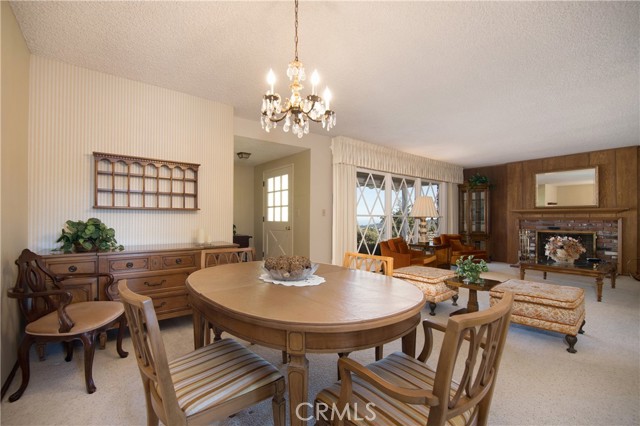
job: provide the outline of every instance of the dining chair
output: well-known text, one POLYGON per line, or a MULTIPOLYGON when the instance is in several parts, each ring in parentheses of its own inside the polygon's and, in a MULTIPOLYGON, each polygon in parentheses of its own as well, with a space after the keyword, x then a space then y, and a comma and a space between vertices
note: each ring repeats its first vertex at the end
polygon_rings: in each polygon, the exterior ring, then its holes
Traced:
POLYGON ((352 269, 365 270, 371 272, 383 274, 389 276, 393 276, 394 260, 392 257, 366 254, 351 252, 345 252, 343 260, 343 267, 352 269))
POLYGON ((53 342, 63 342, 66 349, 65 361, 70 362, 73 356, 73 340, 80 340, 84 347, 84 365, 86 389, 89 394, 94 393, 96 389, 92 373, 96 337, 119 323, 117 342, 117 351, 120 357, 125 358, 129 354, 122 349, 122 336, 125 325, 124 309, 122 303, 115 301, 89 301, 79 302, 73 301, 73 294, 69 289, 65 289, 65 281, 80 278, 106 278, 105 291, 110 297, 109 289, 113 283, 113 276, 109 274, 78 273, 71 275, 56 275, 47 268, 42 257, 25 248, 15 262, 18 267, 18 274, 15 286, 8 293, 8 297, 18 299, 19 308, 25 320, 24 336, 18 350, 18 362, 22 376, 22 382, 18 390, 9 397, 10 403, 18 400, 27 388, 30 378, 30 365, 29 357, 30 349, 33 344, 40 345, 53 342))
MULTIPOLYGON (((232 247, 225 248, 205 249, 201 251, 201 261, 200 265, 201 269, 225 264, 245 262, 250 262, 255 260, 255 249, 251 247, 242 248, 232 247)), ((210 332, 213 331, 214 335, 213 341, 217 341, 221 339, 222 331, 213 324, 206 322, 204 333, 205 339, 204 343, 207 344, 211 342, 210 332)))
POLYGON ((205 249, 201 251, 201 268, 216 266, 223 264, 236 263, 254 261, 255 259, 255 249, 251 247, 244 248, 227 248, 205 249))
MULTIPOLYGON (((394 261, 393 257, 365 254, 354 252, 345 252, 343 259, 343 267, 383 274, 389 276, 393 276, 394 261)), ((375 348, 375 359, 380 360, 383 356, 383 347, 382 345, 375 348)), ((348 356, 348 353, 340 353, 339 356, 342 357, 348 356)))
POLYGON ((486 310, 449 317, 446 327, 427 320, 423 321, 425 336, 424 348, 417 359, 400 352, 395 353, 366 367, 349 358, 340 358, 338 362, 342 380, 317 394, 314 406, 317 425, 414 425, 433 426, 454 425, 486 425, 502 354, 506 341, 514 295, 507 291, 500 302, 486 310), (432 369, 426 362, 432 352, 433 342, 432 329, 445 332, 436 368, 432 369), (354 419, 365 420, 357 423, 354 419))
POLYGON ((232 339, 223 339, 188 353, 169 363, 151 298, 135 293, 128 288, 126 279, 118 282, 119 293, 124 306, 145 395, 148 425, 158 425, 159 419, 166 425, 206 424, 224 419, 265 399, 272 398, 273 421, 275 426, 285 426, 284 377, 273 365, 232 339))

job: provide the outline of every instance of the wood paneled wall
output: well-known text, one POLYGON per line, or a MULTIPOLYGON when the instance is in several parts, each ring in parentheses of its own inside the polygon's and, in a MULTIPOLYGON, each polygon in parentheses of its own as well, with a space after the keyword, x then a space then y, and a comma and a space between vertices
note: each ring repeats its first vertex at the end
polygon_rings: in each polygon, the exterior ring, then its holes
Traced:
MULTIPOLYGON (((590 217, 621 217, 623 222, 622 231, 622 259, 623 273, 628 272, 626 263, 640 257, 638 249, 639 228, 638 199, 640 195, 640 178, 639 174, 640 156, 640 146, 628 147, 538 159, 464 170, 465 179, 477 173, 487 176, 491 183, 491 236, 492 258, 497 261, 513 263, 517 261, 518 239, 518 220, 524 216, 513 211, 518 210, 535 209, 535 174, 538 173, 593 166, 599 166, 599 207, 629 209, 621 213, 591 214, 590 217)), ((583 213, 576 211, 576 217, 584 217, 583 213)))

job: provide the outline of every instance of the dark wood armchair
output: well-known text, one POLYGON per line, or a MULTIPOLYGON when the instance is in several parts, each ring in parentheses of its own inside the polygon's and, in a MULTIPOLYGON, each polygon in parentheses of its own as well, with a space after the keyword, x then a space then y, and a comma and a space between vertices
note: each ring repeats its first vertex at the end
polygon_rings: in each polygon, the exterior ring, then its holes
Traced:
POLYGON ((73 354, 73 340, 80 340, 84 347, 84 362, 86 389, 89 394, 96 390, 92 375, 92 368, 95 349, 95 341, 98 334, 104 332, 119 322, 117 341, 117 353, 123 358, 129 354, 122 349, 122 334, 126 325, 123 303, 112 301, 93 301, 73 303, 71 291, 65 290, 64 281, 71 278, 90 277, 105 277, 108 281, 106 285, 107 290, 113 283, 113 277, 109 274, 77 274, 66 276, 56 275, 47 269, 41 257, 26 248, 15 262, 18 266, 18 275, 15 287, 8 292, 9 297, 17 299, 26 323, 24 337, 18 350, 18 363, 22 373, 22 382, 18 390, 10 396, 9 401, 14 402, 21 397, 28 385, 30 377, 29 358, 30 347, 34 344, 44 344, 52 342, 64 342, 66 349, 66 362, 71 361, 73 354))
POLYGON ((368 419, 367 424, 385 424, 435 426, 454 425, 486 425, 502 354, 508 330, 514 294, 507 292, 499 303, 486 310, 449 317, 447 327, 425 320, 423 324, 425 335, 425 345, 417 360, 399 351, 366 367, 348 358, 338 359, 342 381, 320 392, 316 398, 315 405, 317 425, 337 425, 340 419, 344 419, 344 425, 365 424, 348 419, 368 419), (432 369, 426 362, 431 353, 433 341, 432 328, 444 332, 444 336, 436 368, 432 369))

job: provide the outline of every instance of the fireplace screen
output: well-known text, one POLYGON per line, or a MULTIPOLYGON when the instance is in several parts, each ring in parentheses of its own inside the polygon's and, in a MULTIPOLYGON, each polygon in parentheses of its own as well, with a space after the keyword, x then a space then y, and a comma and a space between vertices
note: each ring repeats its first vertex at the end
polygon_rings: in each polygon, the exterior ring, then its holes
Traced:
POLYGON ((596 258, 596 233, 589 231, 548 230, 540 231, 536 231, 536 261, 543 262, 549 260, 545 254, 545 245, 550 238, 555 236, 564 237, 571 237, 579 241, 586 251, 582 253, 576 262, 581 263, 586 262, 588 258, 596 258))

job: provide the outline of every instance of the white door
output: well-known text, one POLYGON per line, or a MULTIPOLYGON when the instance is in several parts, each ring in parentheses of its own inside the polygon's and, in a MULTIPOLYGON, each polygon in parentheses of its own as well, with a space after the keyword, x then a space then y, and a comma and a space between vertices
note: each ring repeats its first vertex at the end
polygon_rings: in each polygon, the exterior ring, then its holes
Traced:
POLYGON ((293 240, 292 219, 293 205, 292 207, 293 195, 293 164, 276 169, 265 171, 263 177, 263 242, 264 258, 283 255, 293 256, 293 240))

